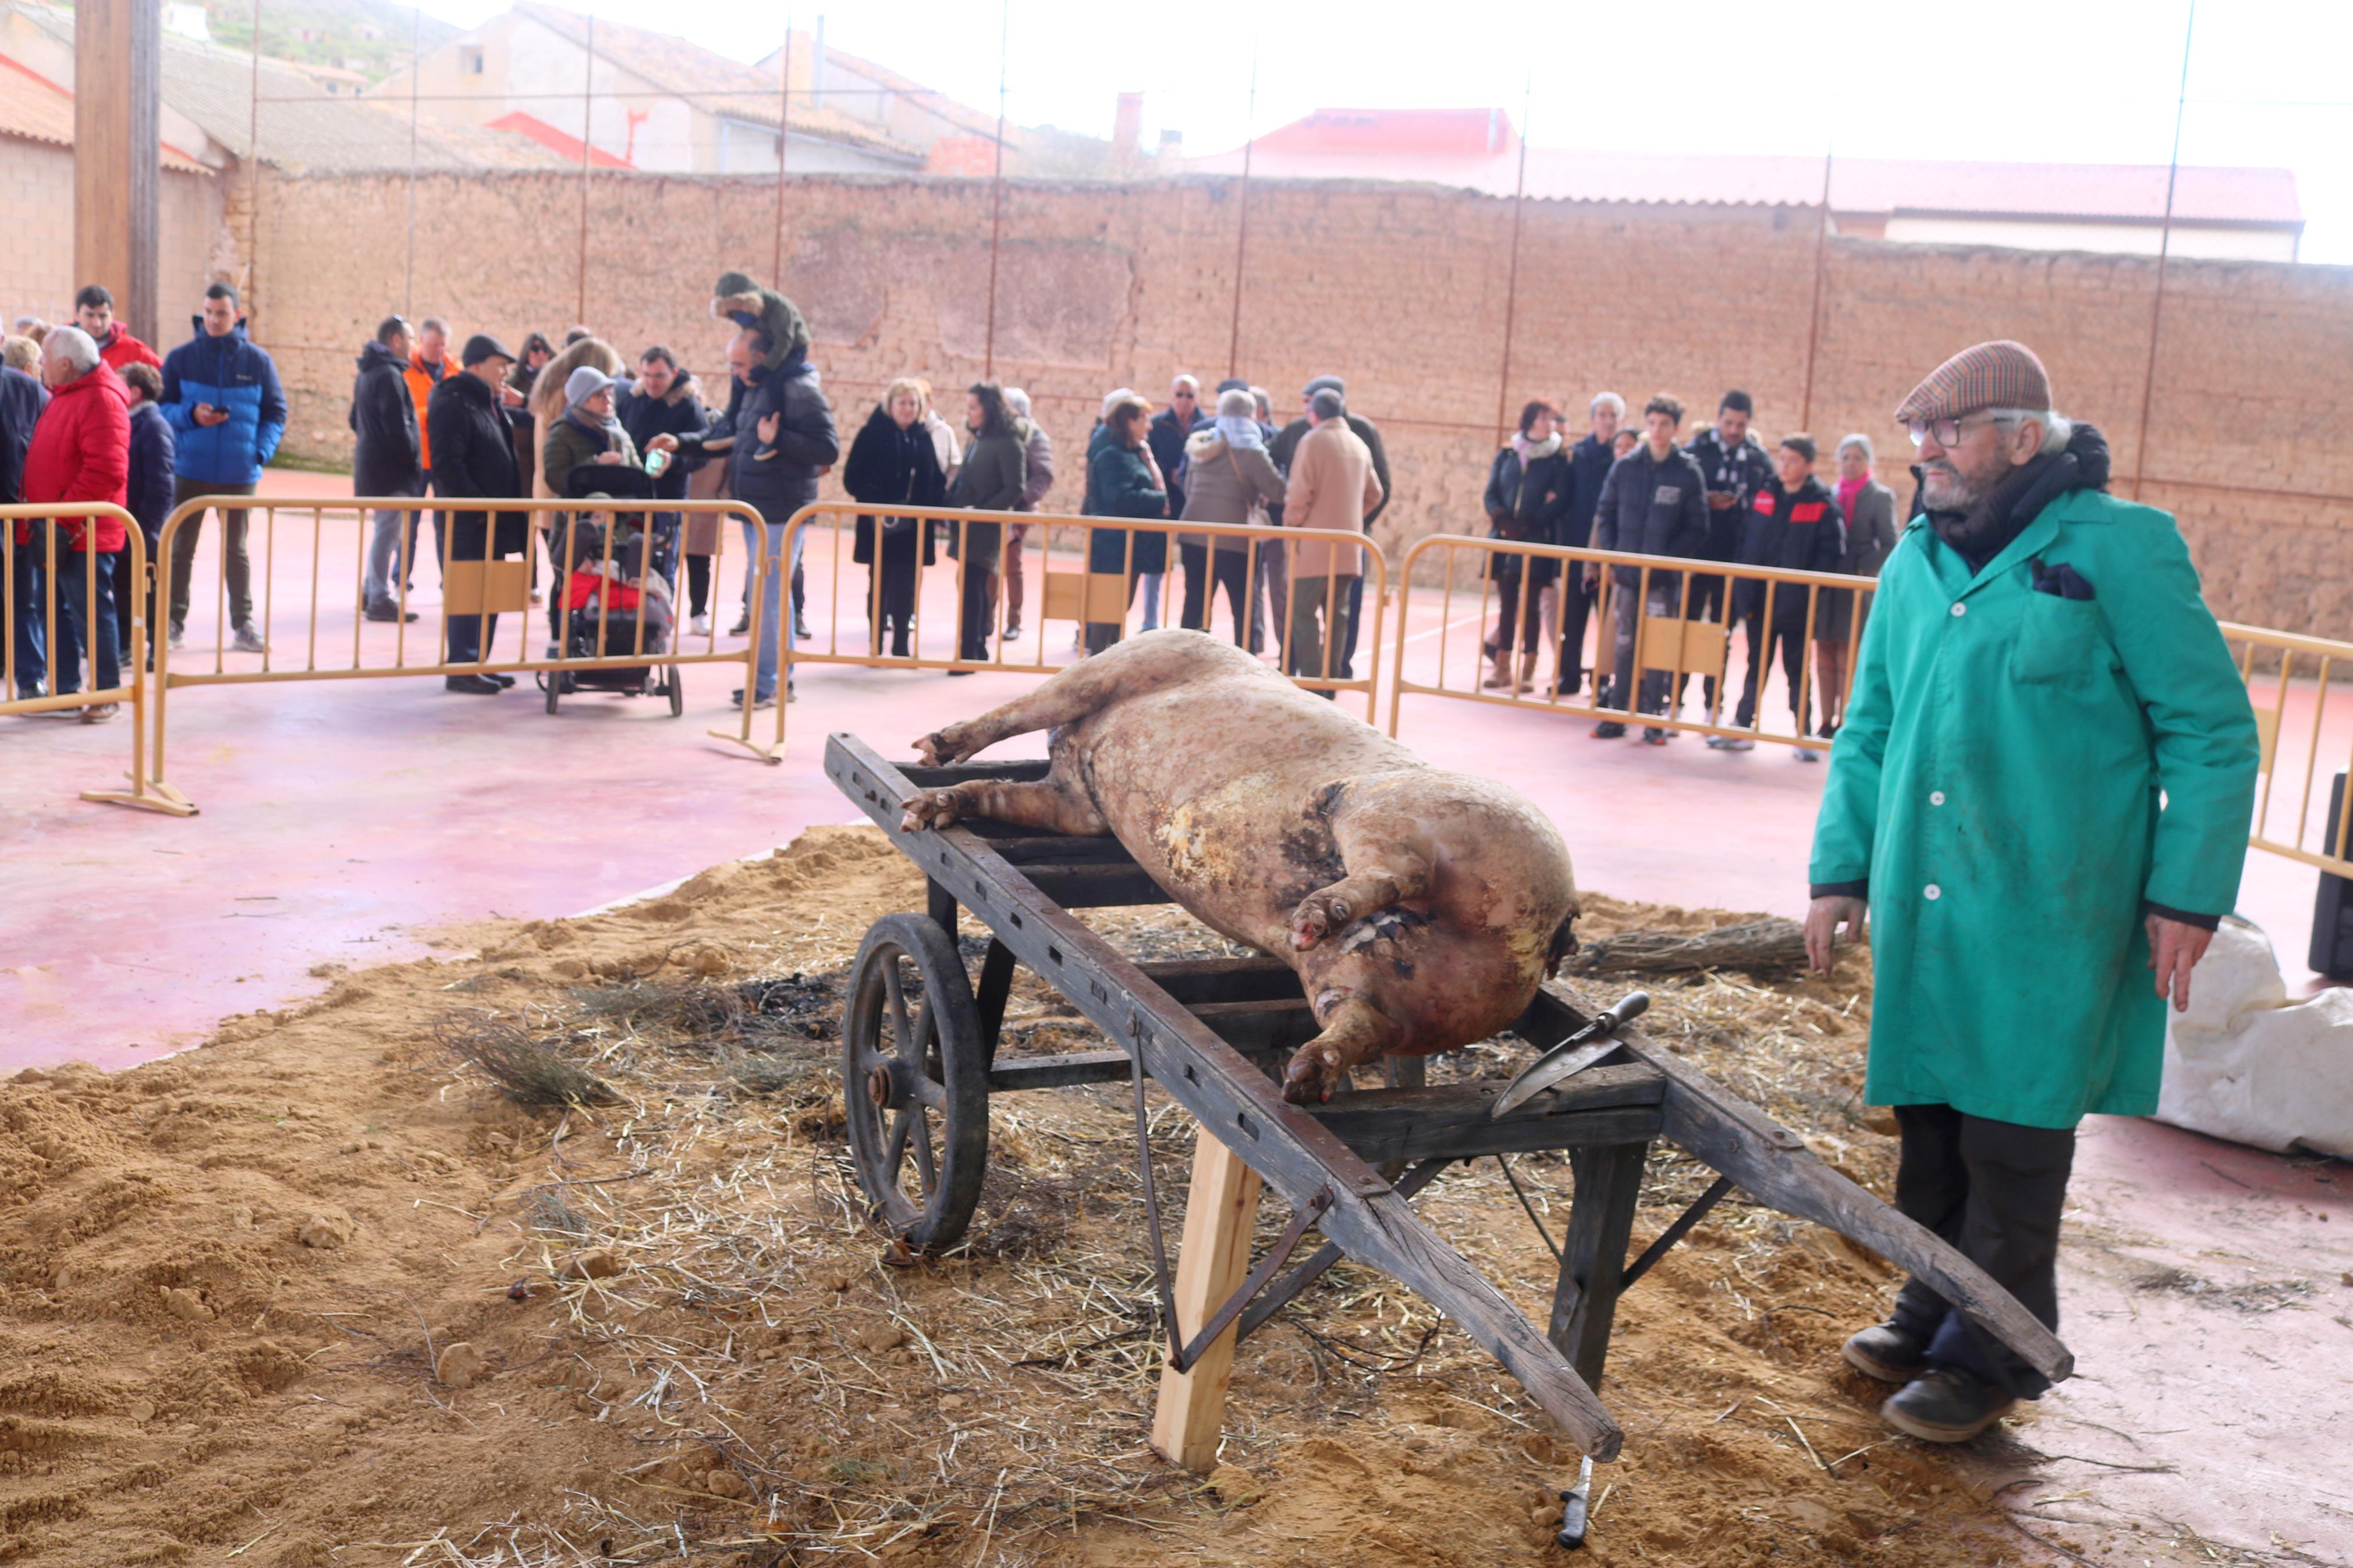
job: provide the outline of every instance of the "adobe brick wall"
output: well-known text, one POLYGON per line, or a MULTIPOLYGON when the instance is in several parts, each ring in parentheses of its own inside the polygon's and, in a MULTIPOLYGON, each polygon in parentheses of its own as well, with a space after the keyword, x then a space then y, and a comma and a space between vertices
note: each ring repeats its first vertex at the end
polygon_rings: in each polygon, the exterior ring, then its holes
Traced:
MULTIPOLYGON (((18 315, 31 313, 58 323, 72 320, 72 300, 80 280, 73 277, 73 154, 69 149, 20 138, 0 138, 0 331, 18 315)), ((159 291, 160 333, 165 347, 185 337, 185 321, 210 275, 206 265, 219 234, 222 200, 217 178, 168 171, 163 175, 160 200, 163 253, 159 291)))
MULTIPOLYGON (((1250 190, 1238 363, 1289 415, 1308 375, 1345 374, 1353 406, 1383 426, 1398 488, 1377 533, 1391 550, 1438 530, 1482 531, 1479 497, 1499 411, 1542 393, 1576 410, 1604 385, 1634 402, 1668 387, 1704 420, 1725 386, 1749 389, 1768 439, 1799 425, 1816 269, 1815 223, 1803 210, 1529 204, 1524 217, 1509 385, 1502 377, 1514 204, 1432 187, 1259 181, 1250 190)), ((2178 260, 2170 267, 2142 498, 2179 514, 2221 614, 2284 627, 2353 637, 2353 445, 2337 435, 2337 395, 2353 361, 2353 269, 2178 260)), ((412 280, 406 177, 270 177, 262 189, 257 330, 278 355, 297 410, 289 447, 321 457, 341 454, 353 354, 382 312, 403 306, 515 340, 533 327, 554 333, 580 314, 580 183, 570 175, 505 174, 419 179, 412 280)), ((1237 182, 1208 178, 1132 184, 1015 183, 1005 189, 994 327, 997 375, 1027 386, 1066 464, 1051 506, 1076 502, 1075 456, 1105 389, 1132 384, 1157 399, 1180 368, 1213 379, 1228 370, 1238 237, 1237 182)), ((2116 447, 2120 494, 2131 490, 2157 267, 2151 258, 1912 246, 1834 237, 1828 247, 1810 426, 1826 442, 1857 429, 1879 441, 1882 475, 1908 498, 1907 448, 1887 415, 1917 377, 1955 349, 1988 336, 2018 336, 2043 354, 2065 412, 2099 423, 2116 447)), ((883 382, 910 372, 950 389, 980 376, 989 340, 987 182, 811 175, 786 187, 784 288, 811 319, 818 362, 846 431, 864 419, 883 382)), ((724 330, 705 313, 711 280, 730 266, 769 279, 776 246, 776 188, 767 180, 598 175, 590 184, 586 321, 630 350, 661 340, 718 384, 724 330)))

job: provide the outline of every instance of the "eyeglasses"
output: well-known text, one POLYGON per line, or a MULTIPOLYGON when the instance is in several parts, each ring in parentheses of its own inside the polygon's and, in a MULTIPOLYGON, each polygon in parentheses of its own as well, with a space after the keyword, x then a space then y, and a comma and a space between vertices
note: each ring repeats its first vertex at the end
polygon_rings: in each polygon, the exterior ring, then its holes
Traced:
POLYGON ((1962 430, 1975 425, 2000 422, 1998 416, 1986 415, 1958 418, 1949 417, 1932 420, 1912 420, 1906 426, 1912 445, 1917 449, 1932 435, 1940 447, 1950 448, 1958 444, 1962 430))

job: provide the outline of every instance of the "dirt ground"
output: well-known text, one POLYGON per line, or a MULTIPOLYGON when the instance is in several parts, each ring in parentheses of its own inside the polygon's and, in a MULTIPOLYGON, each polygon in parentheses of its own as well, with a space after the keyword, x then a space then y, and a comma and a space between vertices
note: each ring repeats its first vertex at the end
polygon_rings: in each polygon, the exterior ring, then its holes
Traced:
MULTIPOLYGON (((1124 1087, 998 1097, 982 1214, 963 1252, 938 1263, 893 1264, 848 1173, 834 1063, 840 976, 874 917, 923 905, 917 874, 871 829, 823 828, 767 860, 713 868, 659 900, 576 921, 496 923, 446 933, 433 960, 344 973, 311 1005, 228 1019, 205 1048, 121 1074, 28 1071, 0 1086, 0 1561, 65 1564, 720 1563, 1567 1563, 1545 1525, 1577 1459, 1494 1363, 1393 1281, 1345 1265, 1240 1350, 1222 1468, 1208 1484, 1159 1463, 1145 1446, 1159 1358, 1124 1087), (594 1074, 608 1103, 526 1110, 449 1048, 507 1032, 594 1074)), ((1592 1563, 1978 1565, 2059 1561, 2000 1508, 1969 1461, 1889 1435, 1872 1416, 1882 1390, 1841 1368, 1835 1344, 1882 1308, 1891 1271, 1837 1237, 1731 1200, 1625 1300, 1602 1397, 1627 1428, 1623 1458, 1595 1470, 1592 1563)), ((1662 984, 1645 1028, 1764 1104, 1856 1179, 1884 1191, 1893 1144, 1858 1106, 1869 975, 1858 955, 1831 982, 1662 984)), ((1553 1260, 1492 1160, 1440 1180, 1418 1206, 1542 1323, 1553 1260)), ((1008 1019, 1011 1052, 1100 1046, 1075 1014, 1025 977, 1008 1019)), ((1106 911, 1097 922, 1130 951, 1157 956, 1222 952, 1217 939, 1171 911, 1106 911)), ((1664 1145, 1652 1162, 1638 1247, 1704 1183, 1664 1145)), ((1594 900, 1582 930, 1705 929, 1734 918, 1594 900)), ((1566 1161, 1524 1155, 1511 1170, 1556 1235, 1569 1197, 1566 1161)), ((1191 1123, 1158 1100, 1153 1132, 1163 1192, 1181 1205, 1191 1123)), ((1508 1072, 1528 1047, 1507 1040, 1445 1059, 1440 1075, 1508 1072)), ((2103 1562, 2099 1531, 2077 1528, 2053 1542, 2103 1562)))

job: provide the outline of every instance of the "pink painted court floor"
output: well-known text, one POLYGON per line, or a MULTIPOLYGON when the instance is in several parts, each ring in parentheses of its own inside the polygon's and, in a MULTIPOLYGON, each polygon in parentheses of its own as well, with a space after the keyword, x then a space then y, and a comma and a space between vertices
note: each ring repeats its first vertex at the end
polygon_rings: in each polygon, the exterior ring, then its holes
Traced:
MULTIPOLYGON (((224 1016, 295 1003, 322 989, 311 968, 414 956, 435 928, 484 917, 556 918, 624 900, 724 860, 764 854, 813 825, 860 820, 818 770, 824 735, 848 730, 900 756, 914 737, 1028 689, 1036 676, 804 666, 784 763, 771 767, 704 732, 730 723, 734 669, 689 668, 683 719, 655 700, 579 694, 548 716, 530 679, 497 699, 446 694, 434 677, 186 688, 171 695, 169 777, 203 808, 185 820, 79 802, 76 792, 116 784, 129 759, 129 718, 91 727, 52 717, 0 719, 0 1073, 75 1058, 120 1068, 202 1040, 224 1016)), ((2093 1118, 2080 1139, 2063 1285, 2066 1335, 2083 1370, 1980 1462, 2025 1521, 2079 1518, 2116 1531, 2115 1563, 2353 1561, 2353 1164, 2268 1155, 2138 1120, 2093 1118)), ((1663 747, 1589 739, 1588 721, 1409 695, 1398 738, 1436 763, 1507 781, 1548 810, 1572 847, 1580 886, 1626 899, 1800 916, 1806 904, 1805 862, 1823 770, 1773 744, 1726 753, 1687 736, 1663 747)), ((2316 878, 2308 867, 2252 853, 2239 907, 2270 934, 2299 991, 2316 878)), ((1479 606, 1459 593, 1448 614, 1419 590, 1405 650, 1411 678, 1462 686, 1478 656, 1479 606)), ((301 656, 311 577, 307 516, 270 556, 272 663, 301 656)), ((840 605, 830 596, 831 542, 817 539, 806 561, 818 647, 863 647, 865 572, 844 563, 840 605)), ((356 539, 347 523, 321 531, 321 620, 349 629, 356 539)), ((2329 701, 2320 729, 2284 725, 2280 754, 2346 755, 2353 702, 2329 701)), ((215 523, 206 525, 185 658, 212 667, 215 523)), ((944 655, 955 621, 952 565, 926 574, 919 641, 944 655)), ((347 479, 271 471, 265 497, 348 495, 347 479)), ((438 592, 420 571, 408 658, 430 657, 438 592)), ((1022 648, 1069 658, 1071 626, 1032 621, 1022 648)), ((2272 803, 2267 831, 2289 838, 2327 803, 2272 803)), ((739 578, 723 570, 712 609, 723 631, 735 617, 739 578)), ((393 627, 368 626, 370 661, 388 658, 393 627)), ((1042 755, 1043 736, 1003 747, 1011 755, 1042 755)), ((223 668, 259 668, 259 657, 230 654, 223 668)))

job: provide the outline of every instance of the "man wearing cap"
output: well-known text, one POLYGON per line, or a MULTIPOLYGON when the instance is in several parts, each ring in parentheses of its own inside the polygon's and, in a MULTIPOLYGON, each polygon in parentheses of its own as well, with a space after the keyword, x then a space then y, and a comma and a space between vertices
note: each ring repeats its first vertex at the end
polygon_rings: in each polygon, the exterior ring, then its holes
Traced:
MULTIPOLYGON (((502 395, 506 374, 515 359, 495 338, 477 332, 463 345, 460 374, 445 375, 435 384, 427 402, 427 443, 435 455, 431 478, 435 493, 441 498, 516 498, 527 494, 519 462, 512 419, 502 395)), ((523 552, 528 547, 528 522, 524 512, 499 512, 494 521, 487 510, 447 512, 451 562, 498 560, 523 552)), ((452 614, 447 617, 448 663, 466 664, 481 659, 486 643, 495 647, 496 617, 452 614)), ((465 673, 444 678, 447 690, 492 696, 514 683, 512 676, 465 673)))
MULTIPOLYGON (((1303 413, 1279 434, 1269 450, 1278 469, 1288 476, 1295 451, 1312 428, 1307 411, 1319 393, 1328 390, 1341 399, 1345 423, 1368 449, 1373 475, 1379 482, 1381 499, 1364 515, 1363 527, 1368 532, 1395 490, 1380 432, 1371 421, 1353 412, 1345 412, 1345 386, 1342 376, 1327 374, 1311 379, 1302 390, 1303 413)), ((1349 584, 1346 625, 1338 628, 1338 651, 1334 673, 1344 679, 1353 678, 1352 663, 1361 622, 1362 571, 1349 584)), ((1280 526, 1284 520, 1280 508, 1271 510, 1271 521, 1280 526)))
MULTIPOLYGON (((1808 954, 1826 973, 1838 929, 1858 934, 1870 902, 1875 988, 1865 1100, 1894 1108, 1901 1136, 1896 1205, 1961 1249, 2045 1323, 2057 1326, 2055 1257, 2076 1124, 2085 1113, 2147 1115, 2157 1108, 2168 998, 2186 1009, 2191 972, 2239 888, 2259 754, 2249 701, 2172 517, 2107 495, 2108 449, 2096 430, 2055 413, 2045 367, 2023 344, 2003 341, 1971 347, 1932 373, 1897 408, 1923 458, 1923 506, 1883 567, 1828 780, 1811 856, 1808 954)), ((2048 1385, 2040 1374, 1915 1279, 1904 1286, 1890 1320, 1847 1341, 1844 1358, 1870 1376, 1903 1385, 1881 1408, 1891 1426, 1926 1441, 1965 1441, 2048 1385)))

